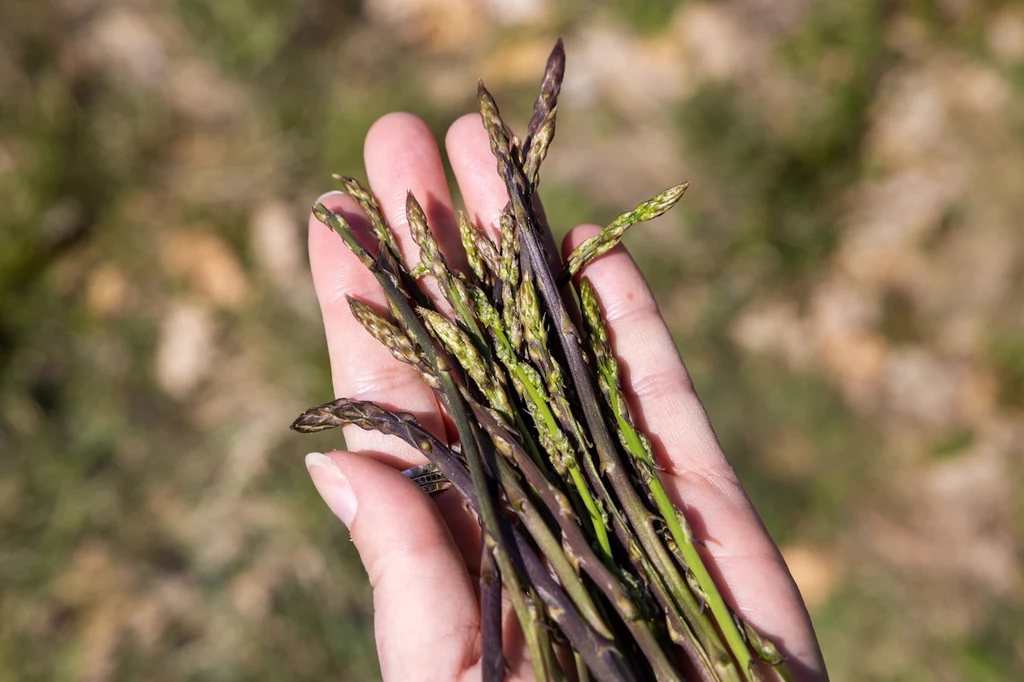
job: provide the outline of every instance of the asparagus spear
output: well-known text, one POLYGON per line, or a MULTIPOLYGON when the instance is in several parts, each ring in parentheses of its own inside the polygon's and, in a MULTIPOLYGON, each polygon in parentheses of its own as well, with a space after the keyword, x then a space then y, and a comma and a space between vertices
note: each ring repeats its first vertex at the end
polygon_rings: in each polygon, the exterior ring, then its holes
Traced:
POLYGON ((639 222, 649 221, 662 215, 673 207, 682 197, 689 186, 688 181, 666 190, 651 199, 636 206, 633 210, 620 215, 598 234, 584 241, 573 250, 558 277, 558 284, 563 285, 590 262, 612 249, 621 239, 628 228, 639 222))

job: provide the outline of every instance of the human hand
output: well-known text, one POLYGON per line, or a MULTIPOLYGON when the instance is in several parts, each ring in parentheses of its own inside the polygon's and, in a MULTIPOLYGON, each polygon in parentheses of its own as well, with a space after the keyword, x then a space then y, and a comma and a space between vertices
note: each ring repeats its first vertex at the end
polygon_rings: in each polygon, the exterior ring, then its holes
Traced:
MULTIPOLYGON (((704 558, 729 604, 778 645, 801 680, 825 680, 824 664, 800 595, 781 557, 726 460, 644 278, 621 245, 585 268, 604 309, 614 351, 624 369, 623 387, 639 427, 650 436, 669 495, 685 511, 697 536, 705 542, 704 558)), ((476 588, 481 553, 479 528, 454 491, 429 498, 399 471, 426 462, 422 454, 397 439, 347 425, 344 432, 349 451, 309 455, 306 462, 317 489, 333 512, 348 526, 373 588, 377 648, 384 680, 480 680, 481 630, 476 588)), ((352 318, 346 295, 386 310, 387 303, 375 279, 332 231, 311 216, 309 228, 310 263, 325 325, 336 396, 374 402, 415 416, 421 425, 443 441, 450 439, 439 403, 412 367, 399 363, 352 318)), ((419 262, 405 216, 406 193, 411 190, 425 208, 433 233, 453 264, 459 264, 460 239, 440 154, 427 126, 409 114, 389 114, 372 126, 365 143, 365 162, 370 183, 409 263, 419 262)), ((478 115, 459 118, 448 131, 446 148, 470 218, 495 237, 499 216, 508 199, 478 115)), ((504 651, 512 679, 532 679, 531 669, 517 627, 506 627, 504 651)), ((319 201, 345 216, 358 231, 367 222, 356 202, 342 194, 330 194, 319 201)), ((580 225, 566 237, 564 255, 601 228, 580 225)))

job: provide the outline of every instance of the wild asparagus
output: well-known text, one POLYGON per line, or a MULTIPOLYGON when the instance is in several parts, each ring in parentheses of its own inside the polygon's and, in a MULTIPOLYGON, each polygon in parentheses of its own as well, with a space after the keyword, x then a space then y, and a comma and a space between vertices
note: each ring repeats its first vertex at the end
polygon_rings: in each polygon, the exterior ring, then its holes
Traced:
POLYGON ((480 521, 482 536, 480 588, 482 635, 481 670, 485 681, 504 677, 500 608, 502 590, 508 595, 521 626, 536 678, 560 681, 567 677, 553 647, 558 641, 571 648, 578 680, 682 680, 674 662, 681 650, 702 682, 759 680, 757 659, 771 664, 787 681, 791 677, 775 645, 729 609, 707 570, 685 518, 667 496, 650 443, 631 417, 594 288, 586 278, 563 289, 586 265, 615 246, 629 226, 659 216, 678 202, 688 185, 677 185, 618 217, 598 235, 582 243, 563 265, 550 266, 536 197, 540 169, 553 138, 566 55, 559 40, 549 58, 525 138, 520 142, 505 125, 488 90, 480 83, 477 96, 498 172, 510 197, 499 221, 500 237, 495 243, 460 211, 457 224, 470 271, 463 273, 449 265, 415 196, 407 195, 406 216, 421 262, 409 269, 376 199, 356 179, 335 176, 367 216, 379 243, 376 255, 364 248, 343 216, 319 204, 313 209, 316 217, 335 231, 377 279, 387 298, 390 316, 350 297, 349 304, 354 318, 398 360, 415 368, 454 423, 460 447, 449 447, 419 426, 413 418, 364 402, 341 399, 307 410, 292 427, 307 432, 349 424, 393 434, 416 447, 430 459, 480 521), (574 292, 579 300, 587 341, 569 317, 574 292), (419 284, 424 276, 436 281, 433 298, 419 284))

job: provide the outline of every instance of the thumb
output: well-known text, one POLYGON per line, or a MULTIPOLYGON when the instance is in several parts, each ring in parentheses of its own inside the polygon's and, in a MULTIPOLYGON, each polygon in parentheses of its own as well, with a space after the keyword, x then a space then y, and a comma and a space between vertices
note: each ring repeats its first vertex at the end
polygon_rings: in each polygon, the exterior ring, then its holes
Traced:
POLYGON ((328 454, 312 453, 306 456, 306 464, 316 488, 333 513, 348 527, 373 589, 375 636, 383 680, 454 679, 479 659, 479 612, 472 582, 449 531, 433 502, 413 483, 396 470, 370 458, 348 452, 335 452, 328 454))

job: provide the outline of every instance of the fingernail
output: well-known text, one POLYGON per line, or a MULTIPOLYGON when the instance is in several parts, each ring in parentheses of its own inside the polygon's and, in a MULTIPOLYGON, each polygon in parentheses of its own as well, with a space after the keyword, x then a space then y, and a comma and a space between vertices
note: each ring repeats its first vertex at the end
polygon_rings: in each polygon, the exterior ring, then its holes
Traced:
POLYGON ((314 452, 307 455, 305 461, 308 470, 315 486, 320 495, 331 510, 345 525, 350 527, 357 509, 357 501, 349 483, 347 479, 334 461, 323 454, 314 452))
POLYGON ((345 193, 338 190, 333 190, 325 193, 319 196, 313 203, 314 207, 319 204, 323 203, 327 199, 336 196, 345 196, 345 193))

